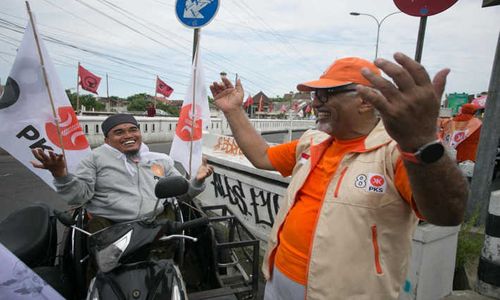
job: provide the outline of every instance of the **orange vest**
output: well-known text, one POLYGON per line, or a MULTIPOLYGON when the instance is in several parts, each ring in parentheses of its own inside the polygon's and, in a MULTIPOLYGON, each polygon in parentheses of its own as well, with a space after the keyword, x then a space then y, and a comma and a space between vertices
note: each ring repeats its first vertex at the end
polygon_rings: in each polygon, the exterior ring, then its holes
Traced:
POLYGON ((480 130, 482 123, 478 118, 473 118, 467 121, 450 120, 444 127, 441 138, 445 144, 456 149, 457 154, 456 158, 457 162, 461 162, 467 160, 475 161, 476 153, 479 142, 480 130))

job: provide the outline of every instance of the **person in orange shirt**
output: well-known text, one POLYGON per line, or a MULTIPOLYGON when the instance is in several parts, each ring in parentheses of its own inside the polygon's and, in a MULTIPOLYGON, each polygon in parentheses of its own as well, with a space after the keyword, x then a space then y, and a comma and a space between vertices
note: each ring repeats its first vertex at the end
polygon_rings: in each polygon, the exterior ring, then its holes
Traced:
POLYGON ((270 147, 251 125, 242 108, 243 90, 240 80, 233 85, 226 77, 210 86, 216 104, 225 114, 237 143, 256 168, 279 171, 283 176, 292 176, 289 186, 274 222, 262 268, 267 281, 264 299, 397 299, 406 274, 411 247, 411 237, 419 218, 440 226, 454 226, 462 222, 468 192, 466 180, 435 136, 439 104, 449 69, 438 72, 432 83, 425 69, 418 63, 401 53, 395 53, 396 64, 380 58, 373 63, 356 57, 339 59, 329 66, 319 79, 299 84, 298 91, 311 91, 313 98, 312 104, 317 118, 317 128, 304 133, 301 139, 284 144, 270 147), (380 69, 393 79, 393 83, 381 77, 380 69))
POLYGON ((459 113, 448 122, 446 124, 443 129, 442 138, 443 142, 456 150, 457 154, 456 159, 458 163, 468 160, 475 162, 477 149, 479 143, 482 121, 475 117, 474 115, 478 108, 474 104, 468 103, 462 106, 459 113))

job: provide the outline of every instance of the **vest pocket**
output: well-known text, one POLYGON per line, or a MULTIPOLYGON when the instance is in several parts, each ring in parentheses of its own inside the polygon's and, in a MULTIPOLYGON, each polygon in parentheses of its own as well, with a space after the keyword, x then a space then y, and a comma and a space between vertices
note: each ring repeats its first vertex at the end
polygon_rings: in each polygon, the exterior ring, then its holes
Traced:
POLYGON ((374 260, 376 272, 378 274, 383 274, 383 273, 380 261, 380 252, 377 235, 377 227, 375 224, 371 226, 372 241, 374 254, 374 260))

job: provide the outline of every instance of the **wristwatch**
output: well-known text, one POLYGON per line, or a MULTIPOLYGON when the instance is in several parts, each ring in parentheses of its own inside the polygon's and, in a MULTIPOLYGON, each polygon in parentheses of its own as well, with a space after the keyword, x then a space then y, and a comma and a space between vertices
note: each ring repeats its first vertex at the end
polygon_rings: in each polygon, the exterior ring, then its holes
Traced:
POLYGON ((398 148, 401 154, 403 159, 417 164, 429 164, 437 161, 444 155, 445 151, 444 147, 440 140, 435 140, 420 147, 416 152, 412 153, 408 152, 404 152, 398 145, 398 148))

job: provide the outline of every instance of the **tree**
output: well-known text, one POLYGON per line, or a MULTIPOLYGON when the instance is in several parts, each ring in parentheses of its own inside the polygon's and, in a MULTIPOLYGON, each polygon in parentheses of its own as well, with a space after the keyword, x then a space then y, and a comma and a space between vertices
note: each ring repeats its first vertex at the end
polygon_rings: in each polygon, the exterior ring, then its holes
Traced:
POLYGON ((163 102, 157 102, 157 108, 165 111, 169 113, 170 115, 178 117, 179 115, 179 108, 175 106, 162 103, 163 102))
POLYGON ((149 97, 146 93, 138 93, 140 94, 135 94, 130 96, 126 98, 129 103, 127 107, 128 111, 145 111, 149 101, 146 100, 150 98, 149 97))
MULTIPOLYGON (((90 94, 86 94, 84 95, 80 95, 79 98, 80 102, 80 106, 83 106, 88 110, 103 111, 105 108, 105 104, 98 102, 96 98, 92 95, 90 94)), ((77 95, 76 93, 72 93, 68 88, 67 90, 65 90, 69 100, 72 106, 75 111, 78 109, 76 107, 77 103, 77 95)))

